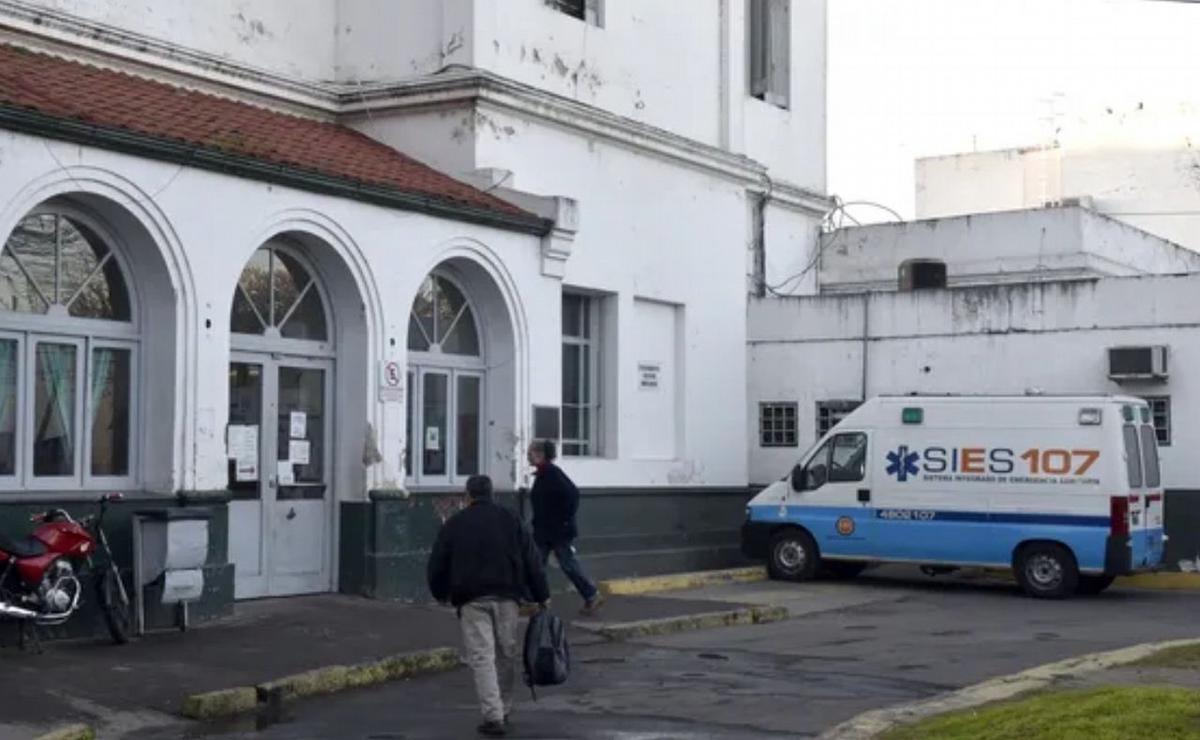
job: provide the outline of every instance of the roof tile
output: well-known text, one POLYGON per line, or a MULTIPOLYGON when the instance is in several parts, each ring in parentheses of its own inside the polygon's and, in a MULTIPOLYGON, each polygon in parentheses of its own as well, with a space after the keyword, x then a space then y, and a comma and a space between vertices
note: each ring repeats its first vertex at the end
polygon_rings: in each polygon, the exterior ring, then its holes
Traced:
POLYGON ((0 104, 22 108, 50 117, 78 121, 104 128, 116 129, 301 169, 324 175, 508 215, 528 215, 523 210, 435 170, 351 128, 265 109, 254 105, 0 43, 0 104))

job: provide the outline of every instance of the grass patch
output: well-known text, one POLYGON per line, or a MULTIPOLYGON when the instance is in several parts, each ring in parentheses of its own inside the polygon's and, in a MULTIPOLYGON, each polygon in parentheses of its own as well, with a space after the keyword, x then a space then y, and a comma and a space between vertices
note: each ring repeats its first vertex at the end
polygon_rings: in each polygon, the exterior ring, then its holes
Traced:
POLYGON ((1200 643, 1165 649, 1138 661, 1132 665, 1140 667, 1191 669, 1200 669, 1200 643))
POLYGON ((1043 692, 1022 699, 944 715, 916 724, 902 727, 883 735, 883 740, 1129 740, 1135 738, 1152 738, 1156 740, 1194 740, 1200 737, 1200 691, 1166 687, 1108 687, 1098 689, 1043 692))

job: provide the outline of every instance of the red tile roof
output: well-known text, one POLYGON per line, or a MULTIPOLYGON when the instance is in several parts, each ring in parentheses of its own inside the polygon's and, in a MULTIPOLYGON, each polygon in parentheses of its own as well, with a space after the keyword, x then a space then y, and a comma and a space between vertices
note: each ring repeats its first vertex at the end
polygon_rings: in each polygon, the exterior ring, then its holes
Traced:
POLYGON ((88 124, 102 130, 114 130, 308 172, 350 183, 366 185, 434 200, 441 205, 533 222, 536 217, 495 197, 460 182, 348 127, 268 110, 245 103, 7 45, 0 45, 0 105, 24 109, 49 118, 88 124))

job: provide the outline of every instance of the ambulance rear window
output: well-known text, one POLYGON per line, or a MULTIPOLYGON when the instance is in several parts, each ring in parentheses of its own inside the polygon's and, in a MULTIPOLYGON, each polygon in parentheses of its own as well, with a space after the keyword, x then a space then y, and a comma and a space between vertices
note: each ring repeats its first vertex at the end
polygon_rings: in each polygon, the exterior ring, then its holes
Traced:
POLYGON ((1142 425, 1141 430, 1141 444, 1146 488, 1157 488, 1161 482, 1161 478, 1156 440, 1156 433, 1153 427, 1149 425, 1142 425))
POLYGON ((1138 442, 1138 432, 1136 427, 1132 425, 1124 425, 1123 430, 1124 442, 1128 476, 1128 484, 1130 488, 1141 488, 1143 479, 1142 470, 1142 460, 1138 442))

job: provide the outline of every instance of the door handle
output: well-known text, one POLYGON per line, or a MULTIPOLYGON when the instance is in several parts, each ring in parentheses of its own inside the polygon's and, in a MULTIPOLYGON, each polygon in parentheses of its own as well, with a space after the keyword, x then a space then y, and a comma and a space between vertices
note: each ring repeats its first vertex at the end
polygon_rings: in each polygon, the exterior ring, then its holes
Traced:
POLYGON ((863 503, 869 503, 871 500, 871 493, 870 489, 859 489, 857 492, 857 496, 858 502, 863 503))
POLYGON ((290 521, 296 518, 296 512, 293 506, 289 511, 290 512, 286 515, 286 519, 290 521))

